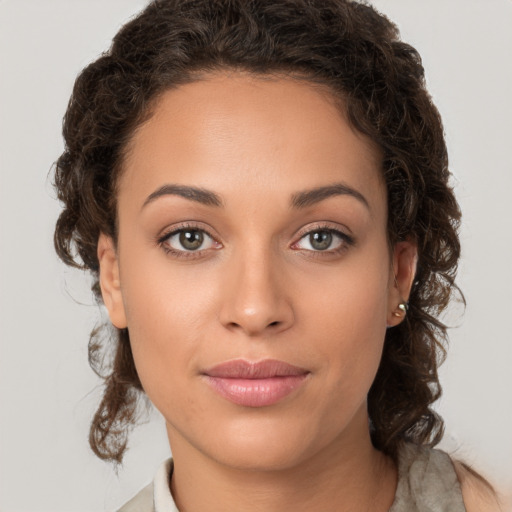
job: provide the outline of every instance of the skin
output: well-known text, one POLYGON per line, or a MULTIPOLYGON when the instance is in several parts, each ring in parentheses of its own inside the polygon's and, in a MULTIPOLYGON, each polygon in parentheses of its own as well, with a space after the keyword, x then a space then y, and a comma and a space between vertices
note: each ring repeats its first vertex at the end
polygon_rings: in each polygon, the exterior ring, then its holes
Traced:
POLYGON ((475 473, 458 461, 454 461, 454 467, 461 486, 461 489, 466 509, 466 512, 504 512, 512 510, 512 502, 506 503, 503 496, 498 496, 490 484, 479 475, 475 473))
POLYGON ((369 436, 366 397, 378 368, 386 330, 403 320, 396 306, 408 297, 416 266, 416 246, 404 241, 390 249, 386 234, 387 198, 380 172, 381 155, 369 140, 352 129, 325 89, 285 77, 259 78, 240 73, 219 73, 164 93, 155 106, 152 117, 136 131, 128 149, 118 186, 119 237, 116 245, 102 234, 98 246, 102 295, 114 326, 128 327, 137 370, 146 393, 165 418, 175 465, 171 487, 180 511, 372 510, 386 512, 392 504, 397 478, 395 465, 372 446, 369 436), (275 405, 255 408, 232 404, 209 387, 201 373, 215 364, 239 358, 255 361, 274 358, 309 370, 303 385, 275 405), (222 205, 208 205, 172 193, 150 197, 166 185, 195 186, 216 193, 222 205), (361 195, 335 194, 298 209, 291 204, 295 194, 340 183, 361 195), (168 233, 184 226, 210 233, 200 250, 185 252, 177 236, 163 240, 168 233), (309 232, 340 230, 328 250, 321 251, 310 245, 309 232))

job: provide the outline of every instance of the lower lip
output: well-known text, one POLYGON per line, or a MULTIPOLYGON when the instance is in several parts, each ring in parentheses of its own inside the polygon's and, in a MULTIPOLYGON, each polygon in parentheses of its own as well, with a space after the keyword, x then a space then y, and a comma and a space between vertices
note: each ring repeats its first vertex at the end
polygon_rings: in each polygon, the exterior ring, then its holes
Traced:
POLYGON ((207 376, 208 383, 215 391, 228 400, 238 405, 250 407, 260 407, 272 405, 280 401, 290 394, 302 385, 307 375, 306 373, 301 375, 283 376, 259 379, 250 379, 224 378, 207 376))

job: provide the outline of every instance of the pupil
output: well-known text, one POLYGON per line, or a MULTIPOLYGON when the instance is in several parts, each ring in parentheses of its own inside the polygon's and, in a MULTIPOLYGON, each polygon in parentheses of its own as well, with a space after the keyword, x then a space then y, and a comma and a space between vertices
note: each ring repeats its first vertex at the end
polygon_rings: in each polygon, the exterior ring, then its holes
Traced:
POLYGON ((328 249, 332 242, 332 234, 327 231, 320 231, 310 234, 310 240, 311 246, 315 249, 320 251, 328 249))
POLYGON ((179 238, 180 243, 185 249, 190 250, 196 250, 202 245, 204 237, 202 232, 195 230, 196 231, 192 230, 188 231, 181 231, 179 238))

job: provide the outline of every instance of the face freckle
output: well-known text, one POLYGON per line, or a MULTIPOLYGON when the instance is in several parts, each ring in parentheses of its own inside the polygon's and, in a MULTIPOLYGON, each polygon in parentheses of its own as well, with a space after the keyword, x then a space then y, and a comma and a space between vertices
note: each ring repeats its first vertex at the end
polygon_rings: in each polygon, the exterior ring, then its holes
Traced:
POLYGON ((325 91, 306 82, 283 78, 262 79, 243 74, 217 74, 162 94, 151 118, 134 134, 120 181, 118 202, 119 222, 118 256, 120 291, 137 370, 148 396, 165 418, 173 453, 191 452, 234 467, 287 468, 315 455, 330 445, 353 439, 367 426, 366 397, 380 362, 389 306, 391 261, 386 236, 386 195, 380 172, 380 153, 361 135, 353 130, 325 91), (255 363, 268 360, 302 370, 301 378, 282 377, 281 384, 269 383, 270 403, 247 405, 244 400, 257 399, 258 389, 252 388, 241 398, 223 381, 219 385, 211 369, 234 360, 255 363))

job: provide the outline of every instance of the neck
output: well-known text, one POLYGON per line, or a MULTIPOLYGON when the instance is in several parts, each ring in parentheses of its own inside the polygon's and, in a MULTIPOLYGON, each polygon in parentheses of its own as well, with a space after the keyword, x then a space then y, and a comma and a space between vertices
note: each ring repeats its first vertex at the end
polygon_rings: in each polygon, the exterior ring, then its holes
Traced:
POLYGON ((168 427, 174 461, 174 471, 171 484, 171 490, 179 510, 186 512, 208 510, 212 512, 258 511, 275 512, 286 510, 297 512, 316 510, 328 512, 362 511, 387 512, 393 501, 397 483, 397 472, 393 462, 372 446, 366 421, 361 423, 363 428, 342 435, 317 453, 285 468, 275 469, 234 468, 221 463, 193 448, 175 431, 168 427))

